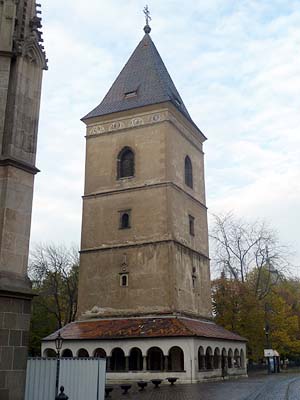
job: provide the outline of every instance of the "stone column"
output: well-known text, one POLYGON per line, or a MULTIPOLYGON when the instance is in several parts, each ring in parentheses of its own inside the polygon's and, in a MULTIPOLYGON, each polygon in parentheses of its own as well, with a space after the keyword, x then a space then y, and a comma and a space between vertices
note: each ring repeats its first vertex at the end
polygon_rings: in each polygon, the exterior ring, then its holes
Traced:
POLYGON ((129 356, 125 356, 125 371, 128 372, 129 370, 129 356))
POLYGON ((164 370, 165 372, 168 371, 168 356, 164 356, 164 370))
POLYGON ((200 355, 200 361, 201 359, 200 366, 200 370, 202 371, 206 370, 206 364, 205 355, 200 355))
POLYGON ((106 359, 106 370, 107 372, 111 372, 111 364, 110 366, 111 361, 111 357, 107 356, 106 359))
POLYGON ((143 371, 146 371, 147 369, 147 356, 143 356, 143 371))
POLYGON ((211 368, 209 369, 213 370, 214 368, 214 357, 212 354, 210 357, 210 366, 211 368))
POLYGON ((227 370, 228 366, 228 357, 226 356, 224 356, 224 361, 225 367, 227 370))
POLYGON ((222 376, 224 380, 228 373, 228 361, 227 356, 222 356, 224 360, 224 361, 223 365, 221 360, 222 374, 222 376))
POLYGON ((218 357, 218 369, 221 369, 222 367, 222 357, 220 354, 218 357))

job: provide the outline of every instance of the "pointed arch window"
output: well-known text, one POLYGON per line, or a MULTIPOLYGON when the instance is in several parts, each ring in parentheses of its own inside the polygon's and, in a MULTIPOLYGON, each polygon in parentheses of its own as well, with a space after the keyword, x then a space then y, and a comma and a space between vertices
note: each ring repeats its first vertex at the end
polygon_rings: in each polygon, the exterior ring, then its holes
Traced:
POLYGON ((124 147, 120 152, 118 156, 117 163, 117 178, 119 179, 127 177, 133 177, 134 175, 134 154, 132 150, 128 147, 124 147))
POLYGON ((191 160, 189 156, 186 156, 185 159, 185 183, 188 187, 193 188, 193 177, 192 164, 191 160))

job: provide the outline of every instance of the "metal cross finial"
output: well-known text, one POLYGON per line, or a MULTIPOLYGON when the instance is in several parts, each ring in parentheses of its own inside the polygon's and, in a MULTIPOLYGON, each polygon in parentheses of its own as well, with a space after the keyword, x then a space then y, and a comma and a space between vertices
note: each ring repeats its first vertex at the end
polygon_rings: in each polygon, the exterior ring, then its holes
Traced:
POLYGON ((150 16, 150 12, 148 6, 149 5, 146 5, 143 10, 143 11, 145 15, 146 23, 147 27, 149 24, 149 19, 151 22, 152 18, 150 16))

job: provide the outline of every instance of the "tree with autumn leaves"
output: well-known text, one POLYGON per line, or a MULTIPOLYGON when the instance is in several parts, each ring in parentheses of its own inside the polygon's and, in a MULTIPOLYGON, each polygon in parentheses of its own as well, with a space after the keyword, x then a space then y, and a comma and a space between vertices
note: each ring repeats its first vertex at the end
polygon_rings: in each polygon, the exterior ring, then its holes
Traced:
POLYGON ((248 339, 248 359, 255 361, 262 359, 264 348, 271 347, 279 352, 282 357, 296 358, 300 356, 300 280, 289 276, 289 249, 281 245, 275 233, 262 222, 258 222, 251 224, 235 218, 232 214, 222 216, 216 216, 214 226, 211 232, 213 267, 219 269, 220 277, 212 281, 212 290, 213 310, 215 321, 226 328, 235 332, 248 339), (269 334, 267 344, 266 328, 269 334))

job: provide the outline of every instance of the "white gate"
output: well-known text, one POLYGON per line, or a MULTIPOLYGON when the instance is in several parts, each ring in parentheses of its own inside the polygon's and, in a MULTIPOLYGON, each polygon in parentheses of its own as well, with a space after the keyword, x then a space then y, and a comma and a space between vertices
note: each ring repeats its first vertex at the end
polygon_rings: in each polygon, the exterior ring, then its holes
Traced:
MULTIPOLYGON (((59 386, 64 386, 65 390, 65 394, 69 397, 69 400, 80 400, 84 399, 95 400, 104 400, 105 379, 106 363, 105 359, 87 358, 88 359, 78 358, 62 358, 60 361, 59 386)), ((27 365, 25 400, 38 400, 42 398, 44 400, 55 400, 55 392, 57 361, 56 359, 42 358, 29 358, 27 365)))

